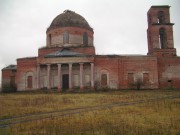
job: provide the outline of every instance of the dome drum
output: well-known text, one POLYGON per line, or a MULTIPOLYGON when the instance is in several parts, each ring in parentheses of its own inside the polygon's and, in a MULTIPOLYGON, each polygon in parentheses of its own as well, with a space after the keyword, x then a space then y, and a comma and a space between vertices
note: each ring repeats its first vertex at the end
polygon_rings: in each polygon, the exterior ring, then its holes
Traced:
POLYGON ((47 47, 62 47, 87 46, 93 46, 93 34, 94 34, 93 30, 88 23, 81 15, 77 14, 74 12, 69 10, 65 10, 62 14, 58 15, 52 22, 50 26, 47 30, 46 35, 47 33, 47 47))
POLYGON ((93 32, 83 28, 73 27, 65 27, 63 28, 59 28, 52 30, 51 29, 48 33, 47 31, 47 47, 52 47, 56 46, 60 47, 75 46, 93 46, 93 32))

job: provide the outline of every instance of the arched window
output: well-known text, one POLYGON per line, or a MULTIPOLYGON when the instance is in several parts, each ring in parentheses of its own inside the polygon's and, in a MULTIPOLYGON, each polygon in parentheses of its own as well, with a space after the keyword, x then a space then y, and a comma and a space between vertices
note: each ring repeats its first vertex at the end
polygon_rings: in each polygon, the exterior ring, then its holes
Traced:
POLYGON ((107 87, 107 74, 101 74, 101 87, 107 87))
POLYGON ((25 74, 25 79, 26 77, 25 81, 26 79, 25 84, 25 88, 31 89, 32 87, 33 89, 33 76, 34 76, 32 71, 27 72, 25 74))
POLYGON ((88 36, 87 32, 84 32, 83 35, 83 43, 84 45, 88 45, 88 36))
POLYGON ((165 18, 164 13, 163 11, 159 11, 158 14, 158 23, 162 24, 163 23, 165 22, 165 18))
POLYGON ((166 36, 166 32, 164 28, 160 28, 159 31, 159 44, 161 49, 163 49, 167 48, 167 41, 166 36))
POLYGON ((51 45, 51 34, 49 34, 49 45, 51 45))
POLYGON ((109 87, 109 72, 106 70, 101 70, 100 77, 100 84, 102 88, 105 87, 109 87))
POLYGON ((63 38, 63 42, 64 44, 69 43, 69 34, 67 30, 65 33, 64 31, 63 38))
POLYGON ((33 84, 32 83, 32 76, 28 76, 27 79, 27 88, 32 88, 33 84))

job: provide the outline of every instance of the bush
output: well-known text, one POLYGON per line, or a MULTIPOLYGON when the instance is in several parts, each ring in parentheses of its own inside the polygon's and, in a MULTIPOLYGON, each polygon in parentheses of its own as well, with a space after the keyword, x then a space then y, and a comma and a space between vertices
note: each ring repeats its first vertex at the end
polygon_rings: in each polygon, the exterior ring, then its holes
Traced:
POLYGON ((6 93, 15 92, 16 92, 17 88, 16 89, 16 85, 11 85, 8 83, 4 84, 2 86, 2 92, 6 93))

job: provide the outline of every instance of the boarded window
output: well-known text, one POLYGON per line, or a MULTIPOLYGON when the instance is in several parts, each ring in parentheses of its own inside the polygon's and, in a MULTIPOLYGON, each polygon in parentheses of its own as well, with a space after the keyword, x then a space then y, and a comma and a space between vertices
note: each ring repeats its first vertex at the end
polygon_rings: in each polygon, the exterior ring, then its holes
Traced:
POLYGON ((75 87, 79 86, 79 75, 74 75, 73 78, 74 85, 75 87))
POLYGON ((27 88, 32 88, 32 76, 28 76, 27 81, 27 88))
POLYGON ((66 44, 64 43, 69 43, 69 34, 66 30, 66 32, 64 32, 63 37, 63 43, 66 44))
POLYGON ((102 74, 101 77, 101 86, 103 87, 107 87, 107 74, 102 74))
POLYGON ((85 75, 85 83, 86 85, 90 85, 90 75, 85 75))
POLYGON ((83 35, 83 43, 84 45, 88 45, 88 36, 87 32, 84 32, 83 35))
POLYGON ((133 84, 134 82, 134 74, 132 73, 128 73, 128 84, 133 84))
POLYGON ((147 73, 143 73, 143 82, 144 84, 148 84, 149 82, 149 74, 147 73))

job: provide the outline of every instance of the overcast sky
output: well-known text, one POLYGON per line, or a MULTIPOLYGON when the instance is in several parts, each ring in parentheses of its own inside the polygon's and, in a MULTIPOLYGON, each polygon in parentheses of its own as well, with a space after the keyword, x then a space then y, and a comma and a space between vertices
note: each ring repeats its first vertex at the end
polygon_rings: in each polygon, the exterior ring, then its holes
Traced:
POLYGON ((46 42, 46 30, 54 18, 65 10, 68 9, 74 11, 79 14, 83 16, 94 30, 94 44, 96 48, 96 53, 99 54, 147 54, 147 36, 146 32, 147 28, 147 12, 152 5, 167 5, 171 6, 170 10, 171 20, 172 23, 175 23, 174 28, 174 45, 177 50, 177 54, 180 55, 180 19, 179 15, 180 11, 180 0, 0 0, 0 69, 10 64, 16 64, 16 59, 23 57, 37 56, 39 46, 40 47, 45 46, 46 42))

